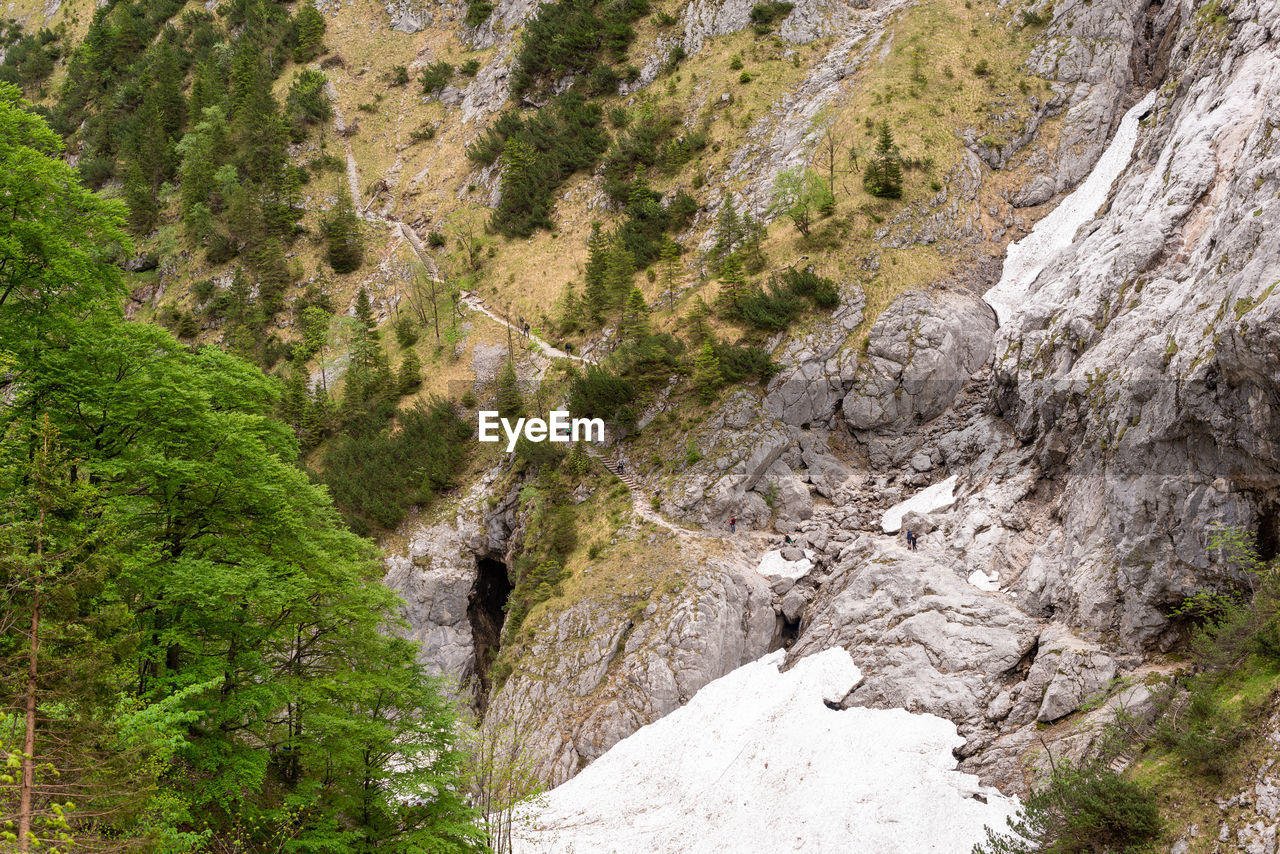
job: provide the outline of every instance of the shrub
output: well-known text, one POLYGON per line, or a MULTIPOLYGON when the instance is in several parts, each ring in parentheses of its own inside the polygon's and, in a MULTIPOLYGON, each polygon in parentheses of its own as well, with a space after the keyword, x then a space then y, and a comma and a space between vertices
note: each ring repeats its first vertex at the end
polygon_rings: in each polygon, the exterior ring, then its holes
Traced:
POLYGON ((986 842, 974 847, 974 854, 1032 854, 1037 851, 1057 854, 1092 854, 1098 850, 1119 854, 1142 851, 1161 834, 1161 822, 1156 797, 1150 792, 1105 768, 1076 768, 1063 764, 1053 772, 1047 785, 1032 792, 1015 818, 1007 820, 1013 835, 1005 835, 988 827, 986 842))
POLYGON ((427 405, 420 404, 401 414, 397 431, 386 429, 374 433, 360 432, 340 437, 326 455, 322 477, 335 502, 357 529, 368 530, 372 527, 392 528, 401 521, 409 506, 428 503, 434 495, 451 486, 464 458, 470 428, 446 401, 434 400, 427 405))
POLYGON ((408 72, 407 67, 402 65, 396 65, 393 70, 390 81, 392 86, 404 86, 408 84, 410 78, 408 72))
POLYGON ((419 334, 417 326, 412 318, 407 314, 401 316, 396 322, 394 326, 395 336, 400 347, 406 349, 415 345, 419 339, 419 334))
POLYGON ((1192 772, 1212 780, 1221 780, 1231 765, 1232 758, 1247 736, 1248 730, 1237 710, 1227 708, 1217 701, 1214 690, 1214 679, 1202 676, 1192 684, 1185 710, 1178 717, 1167 716, 1161 720, 1156 735, 1158 741, 1182 757, 1192 772))
POLYGON ((748 380, 754 380, 762 383, 766 382, 780 370, 780 366, 772 360, 767 351, 758 346, 735 346, 716 342, 715 350, 720 363, 722 375, 725 381, 731 383, 741 383, 748 380))
POLYGON ((454 73, 454 67, 449 62, 439 61, 422 69, 419 76, 423 94, 431 94, 443 88, 450 80, 454 73))
POLYGON ((991 72, 989 64, 986 59, 981 59, 974 65, 973 72, 976 76, 984 78, 989 76, 991 72))
POLYGON ((428 234, 428 245, 433 248, 443 248, 446 244, 446 238, 441 232, 433 231, 428 234))
POLYGON ((630 381, 614 374, 601 365, 589 364, 586 371, 573 380, 568 391, 568 405, 571 412, 580 417, 597 418, 612 420, 621 408, 634 400, 636 393, 635 385, 630 381))
POLYGON ((458 70, 463 76, 471 77, 475 76, 479 70, 480 66, 480 62, 473 58, 465 61, 459 66, 458 70))
POLYGON ((494 8, 492 3, 487 0, 468 0, 465 21, 466 25, 470 27, 477 27, 484 23, 490 16, 494 8))
POLYGON ((293 52, 294 62, 301 63, 310 61, 320 52, 326 27, 324 18, 311 2, 305 2, 300 7, 292 22, 295 45, 293 52))
POLYGON ((757 2, 750 11, 749 16, 753 29, 757 35, 767 35, 772 29, 774 22, 788 15, 794 7, 791 2, 776 2, 776 0, 769 0, 769 2, 757 2))
POLYGON ((579 93, 570 91, 556 97, 544 108, 524 118, 513 112, 504 113, 484 135, 468 148, 468 156, 477 162, 490 163, 503 157, 502 197, 491 221, 497 230, 509 237, 528 237, 538 228, 552 228, 551 213, 555 193, 564 180, 577 171, 591 169, 609 142, 602 125, 603 113, 599 105, 590 103, 579 93))
POLYGON ((786 329, 795 318, 804 310, 805 304, 803 299, 787 288, 778 286, 775 281, 767 290, 758 286, 747 290, 732 303, 732 315, 738 320, 748 325, 767 332, 774 332, 786 329))
POLYGON ((326 77, 322 72, 312 69, 305 69, 297 75, 289 90, 286 100, 285 111, 294 142, 300 142, 305 136, 308 127, 328 120, 333 115, 329 98, 325 90, 326 77))

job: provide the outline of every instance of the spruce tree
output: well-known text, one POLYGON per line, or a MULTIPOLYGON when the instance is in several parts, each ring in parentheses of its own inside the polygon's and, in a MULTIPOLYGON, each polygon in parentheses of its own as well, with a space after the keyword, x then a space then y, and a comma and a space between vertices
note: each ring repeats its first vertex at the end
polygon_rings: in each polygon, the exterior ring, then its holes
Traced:
POLYGON ((590 313, 596 322, 601 322, 609 305, 609 297, 606 281, 610 246, 607 238, 603 233, 599 222, 594 222, 588 244, 588 258, 585 269, 585 302, 590 313))
POLYGON ((747 285, 745 273, 737 253, 732 253, 726 259, 722 266, 720 274, 721 288, 718 295, 718 300, 722 306, 731 307, 738 304, 747 291, 747 285))
POLYGON ((628 296, 624 307, 623 318, 619 331, 620 336, 625 340, 639 340, 649 334, 649 324, 648 320, 649 308, 640 289, 633 286, 628 296))
POLYGON ((518 379, 512 362, 509 358, 504 364, 498 378, 495 403, 497 409, 501 417, 512 419, 520 417, 523 412, 523 399, 520 391, 518 379))
POLYGON ((397 387, 400 395, 407 395, 417 391, 422 384, 421 369, 421 363, 415 350, 411 348, 404 353, 397 377, 397 387))
POLYGON ((903 176, 901 157, 895 144, 887 121, 882 121, 879 126, 879 134, 874 154, 869 160, 863 176, 864 187, 870 194, 882 198, 900 198, 902 191, 903 176))
POLYGON ((363 245, 359 218, 356 213, 350 195, 344 187, 340 189, 338 202, 325 218, 321 229, 327 241, 326 258, 331 267, 339 274, 352 272, 360 267, 363 257, 363 245))
POLYGON ((718 390, 724 381, 720 362, 711 339, 707 338, 703 343, 698 355, 694 358, 693 385, 703 403, 708 403, 715 399, 718 390))
POLYGON ((325 20, 310 0, 300 6, 293 20, 293 30, 296 41, 293 53, 294 61, 298 63, 308 62, 320 52, 326 28, 325 20))
POLYGON ((372 331, 376 328, 376 322, 374 317, 370 299, 366 289, 362 287, 358 291, 354 309, 356 318, 361 324, 365 330, 372 331))

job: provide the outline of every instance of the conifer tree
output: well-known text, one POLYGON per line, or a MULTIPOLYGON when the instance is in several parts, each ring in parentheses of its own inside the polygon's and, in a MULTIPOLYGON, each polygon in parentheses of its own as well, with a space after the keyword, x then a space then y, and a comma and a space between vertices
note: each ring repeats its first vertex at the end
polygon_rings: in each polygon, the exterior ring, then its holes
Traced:
POLYGON ((587 307, 596 323, 601 321, 609 305, 609 296, 606 281, 610 251, 609 241, 603 233, 599 222, 594 222, 588 242, 588 258, 585 269, 585 299, 587 307))
POLYGON ((376 329, 376 322, 374 317, 370 298, 365 288, 361 287, 358 291, 354 309, 356 318, 362 325, 365 330, 372 331, 376 329))
POLYGON ((338 202, 325 218, 321 229, 327 241, 326 258, 336 273, 350 273, 359 268, 363 259, 363 245, 359 218, 356 213, 350 195, 344 186, 339 192, 338 202))
POLYGON ((874 154, 869 160, 863 176, 863 184, 868 193, 881 198, 900 198, 902 191, 903 176, 901 157, 895 144, 887 121, 882 121, 879 126, 879 134, 874 154))
POLYGON ((669 238, 665 238, 660 249, 660 277, 662 286, 667 296, 668 307, 675 304, 675 289, 679 276, 679 245, 669 238))
POLYGON ((698 355, 694 357, 693 385, 703 403, 708 403, 715 399, 718 389, 722 386, 724 381, 721 366, 712 340, 708 337, 703 343, 698 355))
POLYGON ((610 307, 618 311, 620 315, 625 308, 627 297, 633 285, 635 274, 635 260, 630 250, 619 241, 615 240, 608 254, 606 277, 606 290, 610 307))
POLYGON ((720 276, 721 288, 718 295, 718 300, 722 306, 736 306, 745 294, 747 290, 746 277, 737 253, 732 253, 726 259, 721 269, 720 276))
POLYGON ((298 63, 308 62, 320 52, 326 28, 325 20, 310 0, 300 6, 292 22, 296 42, 293 52, 294 61, 298 63))
POLYGON ((397 377, 397 387, 400 395, 407 395, 417 391, 422 384, 421 369, 421 363, 415 350, 411 348, 404 353, 397 377))
POLYGON ((625 340, 638 340, 649 334, 649 324, 648 320, 649 308, 639 288, 633 286, 626 300, 619 331, 620 336, 625 340))
POLYGON ((731 195, 725 201, 717 218, 717 223, 714 235, 715 240, 709 257, 713 262, 712 266, 713 270, 718 270, 718 265, 734 251, 744 236, 744 229, 742 220, 731 195))
POLYGON ((523 398, 520 391, 518 379, 512 362, 509 358, 504 364, 498 378, 495 403, 497 409, 501 417, 512 419, 520 417, 523 411, 523 398))

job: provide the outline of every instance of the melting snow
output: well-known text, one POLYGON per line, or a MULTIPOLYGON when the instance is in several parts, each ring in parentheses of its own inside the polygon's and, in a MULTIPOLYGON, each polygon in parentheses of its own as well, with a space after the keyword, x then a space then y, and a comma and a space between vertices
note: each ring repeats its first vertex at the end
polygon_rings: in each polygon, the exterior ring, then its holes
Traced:
POLYGON ((931 715, 913 715, 904 710, 832 709, 823 703, 840 701, 862 678, 846 650, 835 648, 802 659, 788 672, 779 672, 785 652, 774 652, 703 687, 688 704, 621 741, 580 774, 549 793, 515 845, 516 854, 704 854, 742 851, 883 854, 937 852, 965 854, 984 837, 984 825, 1002 828, 1018 804, 956 769, 952 749, 964 743, 951 722, 931 715))
POLYGON ((790 561, 783 557, 780 550, 770 550, 763 554, 757 570, 759 574, 769 577, 785 577, 795 579, 803 578, 813 567, 811 551, 805 549, 805 557, 797 561, 790 561))
POLYGON ((893 534, 901 530, 903 516, 909 512, 915 512, 923 515, 950 507, 954 502, 953 492, 957 478, 953 475, 941 482, 931 485, 910 498, 893 506, 884 513, 881 524, 885 534, 893 534))
POLYGON ((995 592, 999 592, 999 573, 993 572, 989 575, 981 569, 977 569, 968 576, 968 583, 984 591, 995 592))
POLYGON ((1008 247, 1000 281, 985 294, 984 299, 996 312, 998 323, 1003 326, 1018 305, 1023 302, 1031 285, 1049 261, 1061 250, 1071 244, 1079 227, 1092 218, 1106 199, 1113 183, 1129 162, 1137 137, 1139 118, 1147 112, 1154 103, 1156 93, 1152 91, 1125 114, 1115 135, 1087 178, 1050 213, 1038 221, 1026 237, 1008 247))

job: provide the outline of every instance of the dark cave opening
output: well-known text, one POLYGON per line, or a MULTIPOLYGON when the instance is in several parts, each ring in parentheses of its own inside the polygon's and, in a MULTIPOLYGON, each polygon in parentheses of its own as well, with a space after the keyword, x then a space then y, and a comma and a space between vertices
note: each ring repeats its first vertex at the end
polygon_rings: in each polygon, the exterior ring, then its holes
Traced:
POLYGON ((1256 540, 1259 557, 1265 561, 1270 561, 1280 553, 1280 504, 1273 503, 1264 507, 1259 515, 1256 540))
POLYGON ((501 636, 505 618, 505 607, 513 587, 505 563, 493 558, 479 558, 477 562, 477 575, 468 600, 467 615, 472 630, 475 659, 473 672, 475 677, 474 687, 476 709, 482 712, 486 706, 491 685, 490 670, 500 648, 501 636))
POLYGON ((782 614, 777 615, 774 637, 769 647, 770 653, 779 649, 789 650, 798 638, 800 631, 800 620, 789 620, 782 614))

